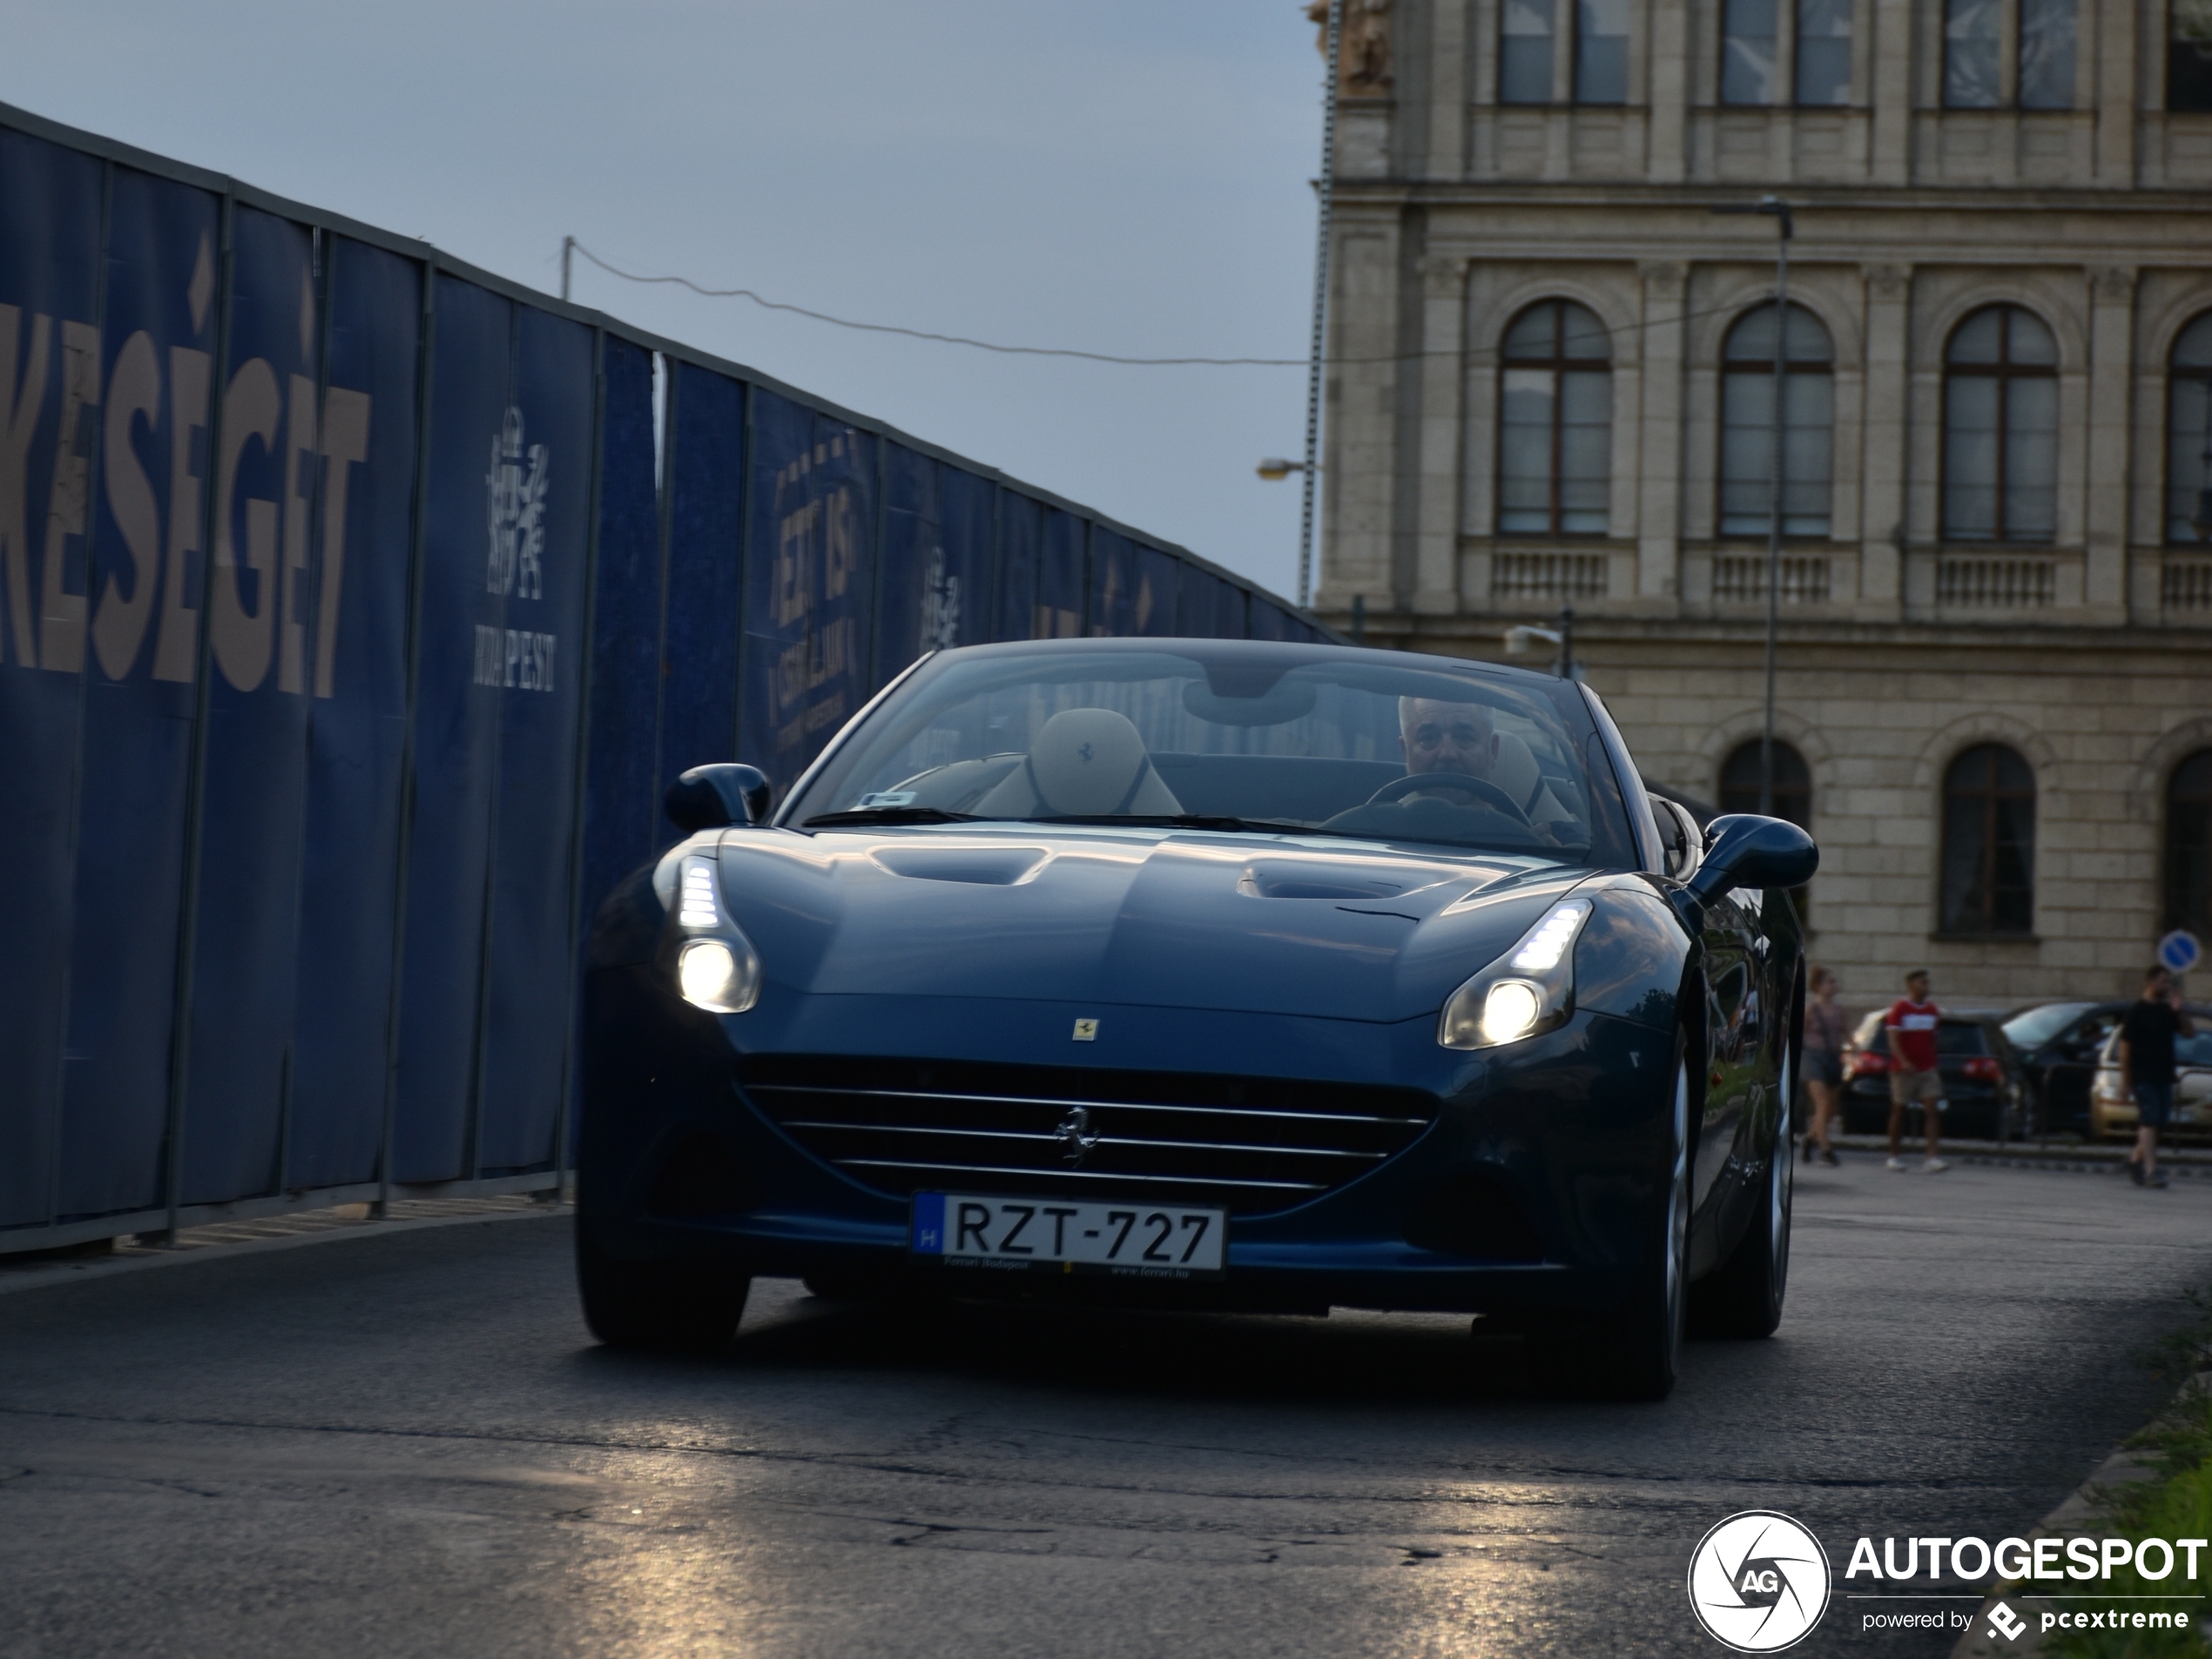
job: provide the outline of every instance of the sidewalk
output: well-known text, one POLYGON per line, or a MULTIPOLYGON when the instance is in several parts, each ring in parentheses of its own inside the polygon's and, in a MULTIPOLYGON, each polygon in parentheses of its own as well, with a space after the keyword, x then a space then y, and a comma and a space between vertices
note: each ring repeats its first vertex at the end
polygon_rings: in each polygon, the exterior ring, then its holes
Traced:
MULTIPOLYGON (((2001 1144, 1993 1141, 1944 1138, 1940 1153, 1946 1161, 1994 1166, 2125 1175, 2129 1144, 2121 1143, 2015 1142, 2001 1144)), ((2161 1147, 2156 1158, 2159 1170, 2178 1179, 2212 1178, 2212 1148, 2192 1147, 2185 1150, 2161 1147)), ((1872 1135, 1835 1135, 1831 1143, 1839 1152, 1887 1156, 1887 1137, 1872 1135)), ((1908 1137, 1902 1154, 1915 1165, 1925 1155, 1925 1142, 1908 1137)))

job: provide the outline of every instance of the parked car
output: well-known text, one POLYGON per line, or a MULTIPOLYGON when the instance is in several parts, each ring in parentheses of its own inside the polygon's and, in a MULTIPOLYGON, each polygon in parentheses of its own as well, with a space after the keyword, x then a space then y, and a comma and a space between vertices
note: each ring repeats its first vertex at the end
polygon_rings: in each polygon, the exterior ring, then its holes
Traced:
MULTIPOLYGON (((1945 1014, 1937 1028, 1939 1066, 1943 1082, 1942 1131, 1960 1138, 2011 1139, 2025 1130, 2020 1057, 1994 1015, 1945 1014)), ((1886 1134, 1890 1113, 1888 1076, 1891 1067, 1884 1008, 1867 1015, 1851 1035, 1844 1055, 1844 1125, 1847 1133, 1886 1134)), ((1905 1131, 1908 1138, 1925 1137, 1924 1109, 1917 1103, 1907 1109, 1905 1131)))
MULTIPOLYGON (((2176 1040, 2176 1087, 2173 1116, 2166 1134, 2175 1140, 2212 1138, 2212 1008, 2191 1003, 2187 1007, 2197 1035, 2176 1040)), ((2138 1130, 2138 1109, 2132 1098, 2123 1097, 2116 1026, 2102 1044, 2089 1100, 2088 1117, 2091 1136, 2101 1139, 2131 1139, 2138 1130)))
POLYGON ((1253 641, 1098 638, 961 647, 923 658, 853 719, 772 812, 767 778, 734 763, 693 768, 670 788, 668 814, 686 837, 620 884, 597 914, 586 971, 577 1267, 588 1324, 610 1345, 714 1350, 730 1340, 753 1276, 802 1277, 819 1295, 895 1301, 939 1295, 1213 1310, 1316 1312, 1332 1305, 1477 1312, 1532 1339, 1542 1369, 1575 1388, 1655 1399, 1672 1387, 1683 1330, 1764 1337, 1782 1316, 1792 1193, 1786 1105, 1804 986, 1802 941, 1786 894, 1817 866, 1812 840, 1786 821, 1738 813, 1665 851, 1626 747, 1595 694, 1574 681, 1406 652, 1253 641))
MULTIPOLYGON (((2090 1089, 2105 1049, 2131 1002, 2125 1000, 2095 1001, 2075 1000, 2034 1004, 2017 1011, 2004 1021, 2006 1034, 2021 1055, 2026 1113, 2031 1133, 2093 1135, 2090 1089)), ((2201 1022, 2212 1022, 2212 1008, 2191 1004, 2191 1016, 2201 1022)))

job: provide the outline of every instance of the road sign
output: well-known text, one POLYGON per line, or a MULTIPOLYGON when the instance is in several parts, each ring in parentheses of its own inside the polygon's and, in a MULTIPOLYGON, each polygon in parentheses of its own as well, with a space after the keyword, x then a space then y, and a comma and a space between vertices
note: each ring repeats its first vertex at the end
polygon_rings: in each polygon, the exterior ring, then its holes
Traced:
POLYGON ((2156 948, 2156 958, 2161 964, 2175 974, 2186 973, 2197 965, 2203 954, 2200 942, 2193 934, 2182 929, 2176 929, 2161 937, 2156 948))

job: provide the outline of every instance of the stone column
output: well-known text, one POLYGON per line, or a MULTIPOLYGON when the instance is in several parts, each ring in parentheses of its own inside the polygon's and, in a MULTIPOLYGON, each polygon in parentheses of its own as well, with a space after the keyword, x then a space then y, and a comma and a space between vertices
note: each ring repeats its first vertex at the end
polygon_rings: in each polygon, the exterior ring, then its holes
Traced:
POLYGON ((2085 0, 2081 41, 2084 46, 2094 41, 2095 178, 2100 185, 2123 190, 2134 185, 2137 113, 2137 0, 2085 0))
POLYGON ((1332 262, 1328 368, 1325 376, 1323 505, 1316 605, 1332 611, 1348 609, 1353 594, 1365 594, 1370 610, 1409 603, 1393 577, 1393 492, 1397 474, 1396 424, 1399 228, 1394 211, 1369 215, 1339 209, 1332 262))
POLYGON ((1413 608, 1420 614, 1452 614, 1459 609, 1457 560, 1464 422, 1464 337, 1469 258, 1431 253, 1419 261, 1422 295, 1420 388, 1417 421, 1418 496, 1416 507, 1413 608))
POLYGON ((1665 261, 1640 264, 1642 284, 1642 404, 1637 461, 1639 469, 1635 523, 1637 547, 1635 597, 1670 606, 1677 599, 1681 514, 1685 333, 1684 306, 1689 266, 1682 262, 1665 261))
POLYGON ((1909 308, 1912 274, 1908 267, 1875 266, 1864 268, 1865 299, 1863 477, 1859 606, 1892 620, 1900 616, 1903 545, 1909 535, 1907 504, 1907 447, 1910 435, 1909 308))
POLYGON ((2087 609, 2110 612, 2112 620, 2125 620, 2127 596, 2133 326, 2135 270, 2105 266, 2087 272, 2090 294, 2086 552, 2083 602, 2087 609))
POLYGON ((1679 183, 1686 178, 1686 119, 1690 96, 1689 51, 1689 24, 1687 0, 1654 0, 1649 26, 1650 132, 1648 177, 1652 183, 1679 183))
POLYGON ((1473 69, 1473 51, 1467 31, 1472 0, 1433 0, 1432 48, 1430 61, 1428 157, 1426 174, 1431 180, 1456 181, 1465 177, 1467 165, 1466 132, 1468 78, 1473 69))
POLYGON ((1871 92, 1872 111, 1871 173, 1875 184, 1900 185, 1909 183, 1914 78, 1912 74, 1916 31, 1912 0, 1867 0, 1875 41, 1871 92))

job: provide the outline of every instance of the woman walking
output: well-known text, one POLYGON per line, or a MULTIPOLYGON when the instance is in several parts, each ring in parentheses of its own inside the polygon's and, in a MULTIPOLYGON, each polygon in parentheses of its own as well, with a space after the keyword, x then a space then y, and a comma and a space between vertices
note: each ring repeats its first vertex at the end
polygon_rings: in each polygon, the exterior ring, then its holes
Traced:
POLYGON ((1804 1011, 1801 1052, 1803 1077, 1813 1104, 1813 1120, 1804 1139, 1804 1157, 1810 1163, 1817 1151, 1822 1162, 1831 1166, 1840 1163, 1829 1140, 1840 1104, 1839 1093, 1843 1080, 1842 1056, 1846 1037, 1844 1012, 1837 1001, 1838 987, 1835 974, 1824 966, 1812 968, 1808 984, 1811 993, 1804 1011))

